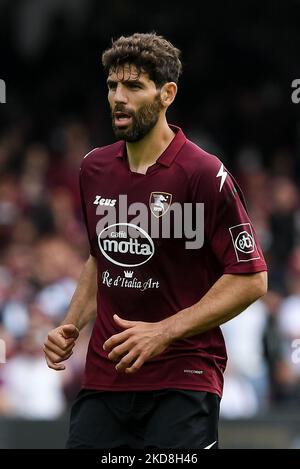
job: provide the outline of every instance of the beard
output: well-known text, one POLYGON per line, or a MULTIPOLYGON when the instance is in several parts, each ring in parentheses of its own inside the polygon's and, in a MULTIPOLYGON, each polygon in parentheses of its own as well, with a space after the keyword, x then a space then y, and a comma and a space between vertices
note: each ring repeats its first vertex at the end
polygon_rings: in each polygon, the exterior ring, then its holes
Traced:
POLYGON ((162 106, 160 98, 160 94, 157 94, 154 99, 152 103, 143 105, 135 112, 127 112, 123 105, 116 105, 114 110, 112 113, 112 125, 114 133, 116 138, 124 140, 127 142, 136 142, 140 140, 152 130, 157 123, 162 106), (131 124, 126 127, 122 128, 115 126, 114 119, 114 111, 126 112, 132 119, 131 124))

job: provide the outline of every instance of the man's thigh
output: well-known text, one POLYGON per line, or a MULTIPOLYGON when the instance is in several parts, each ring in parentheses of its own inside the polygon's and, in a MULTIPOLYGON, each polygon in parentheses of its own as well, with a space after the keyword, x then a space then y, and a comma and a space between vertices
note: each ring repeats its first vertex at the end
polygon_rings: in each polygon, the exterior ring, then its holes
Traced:
POLYGON ((220 398, 215 394, 199 391, 190 391, 173 389, 169 389, 155 392, 156 402, 155 408, 146 428, 145 439, 145 447, 148 448, 193 448, 197 449, 206 448, 216 449, 218 446, 218 427, 220 398))
POLYGON ((143 447, 143 439, 138 431, 132 433, 128 420, 133 397, 133 393, 110 393, 85 390, 81 390, 71 409, 69 437, 66 446, 67 449, 83 448, 95 448, 99 449, 125 447, 143 447))

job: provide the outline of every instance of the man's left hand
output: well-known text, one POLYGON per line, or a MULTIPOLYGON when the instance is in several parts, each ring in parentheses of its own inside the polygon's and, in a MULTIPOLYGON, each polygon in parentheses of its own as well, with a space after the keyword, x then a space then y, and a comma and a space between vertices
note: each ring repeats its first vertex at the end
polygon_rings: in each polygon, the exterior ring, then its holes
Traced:
POLYGON ((108 357, 111 361, 118 362, 115 368, 118 372, 133 373, 139 370, 145 361, 160 354, 168 347, 171 342, 166 326, 160 322, 152 323, 137 321, 124 320, 115 314, 114 319, 117 325, 125 330, 110 337, 103 345, 103 349, 108 352, 108 357))

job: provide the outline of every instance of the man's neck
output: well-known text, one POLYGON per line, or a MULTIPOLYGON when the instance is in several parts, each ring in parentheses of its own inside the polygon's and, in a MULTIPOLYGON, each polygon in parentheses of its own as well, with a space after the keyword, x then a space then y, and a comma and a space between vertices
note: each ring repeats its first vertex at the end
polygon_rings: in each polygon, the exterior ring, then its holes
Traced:
POLYGON ((166 119, 164 117, 162 121, 158 121, 154 128, 142 139, 140 141, 132 143, 128 142, 126 143, 129 167, 130 167, 131 171, 146 174, 148 167, 154 164, 159 157, 169 145, 173 139, 175 134, 168 125, 166 119))

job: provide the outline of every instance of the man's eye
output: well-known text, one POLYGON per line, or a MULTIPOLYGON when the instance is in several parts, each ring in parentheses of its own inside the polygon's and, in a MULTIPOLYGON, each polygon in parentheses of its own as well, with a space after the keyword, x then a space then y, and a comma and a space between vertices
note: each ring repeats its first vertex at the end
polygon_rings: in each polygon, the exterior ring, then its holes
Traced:
POLYGON ((138 84, 134 83, 130 84, 128 84, 128 87, 132 89, 139 89, 142 87, 138 84))

